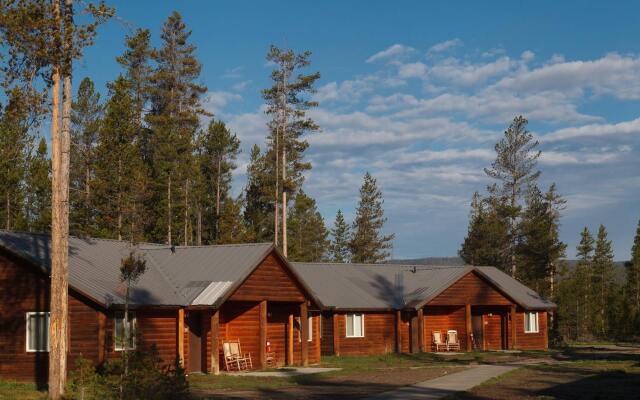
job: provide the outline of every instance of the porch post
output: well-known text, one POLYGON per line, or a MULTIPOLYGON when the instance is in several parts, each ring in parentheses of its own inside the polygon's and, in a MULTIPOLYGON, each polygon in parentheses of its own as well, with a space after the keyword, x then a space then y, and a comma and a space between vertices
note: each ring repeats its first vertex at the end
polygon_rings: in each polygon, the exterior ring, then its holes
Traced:
POLYGON ((395 315, 396 323, 396 352, 401 354, 402 350, 402 337, 401 339, 402 323, 401 310, 396 310, 396 317, 395 315))
POLYGON ((306 301, 300 304, 300 310, 301 332, 301 358, 303 366, 308 366, 308 340, 309 334, 308 327, 309 329, 308 316, 308 310, 306 301))
POLYGON ((418 328, 419 329, 418 336, 418 348, 420 352, 424 352, 426 351, 425 344, 424 319, 423 308, 421 308, 417 310, 418 328))
POLYGON ((511 349, 516 349, 517 343, 516 329, 517 325, 516 318, 516 305, 512 303, 510 312, 511 316, 511 349))
POLYGON ((315 349, 315 357, 318 362, 322 361, 321 360, 321 353, 322 339, 321 324, 322 326, 321 317, 321 313, 317 313, 316 317, 313 318, 317 320, 314 324, 315 333, 313 335, 313 342, 315 346, 314 351, 315 349))
POLYGON ((287 365, 293 365, 293 324, 294 319, 293 314, 289 314, 288 318, 287 329, 287 365))
POLYGON ((472 351, 472 344, 471 340, 472 334, 472 327, 471 306, 468 302, 465 306, 465 316, 466 338, 466 349, 468 352, 472 351))
POLYGON ((259 307, 259 359, 261 368, 265 369, 266 359, 266 352, 267 330, 267 300, 261 300, 259 307))
POLYGON ((220 372, 219 364, 220 366, 219 356, 219 310, 215 309, 211 315, 211 321, 210 319, 211 329, 211 372, 217 376, 220 372))
POLYGON ((177 326, 178 332, 177 331, 178 358, 180 365, 184 367, 184 314, 184 308, 178 308, 178 322, 177 326))
POLYGON ((105 361, 106 350, 105 352, 106 342, 106 315, 102 312, 98 310, 98 359, 99 365, 105 361))
POLYGON ((333 343, 334 355, 336 356, 340 356, 340 338, 339 319, 339 315, 333 311, 332 316, 333 324, 333 343))

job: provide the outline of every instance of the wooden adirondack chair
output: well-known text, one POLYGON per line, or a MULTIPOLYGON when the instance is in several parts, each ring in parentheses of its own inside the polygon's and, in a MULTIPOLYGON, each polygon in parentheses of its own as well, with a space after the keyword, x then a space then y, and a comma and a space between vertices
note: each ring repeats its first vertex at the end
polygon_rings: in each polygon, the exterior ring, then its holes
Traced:
POLYGON ((447 344, 448 350, 455 350, 460 351, 461 345, 460 347, 460 343, 457 332, 456 330, 448 330, 447 335, 447 344))
POLYGON ((439 331, 433 331, 432 334, 432 347, 436 352, 443 351, 441 350, 447 351, 448 347, 447 343, 443 340, 442 333, 439 331))
POLYGON ((242 353, 241 349, 240 340, 233 340, 227 341, 223 343, 223 349, 224 355, 225 367, 227 371, 234 371, 232 370, 243 371, 248 370, 253 368, 252 361, 250 353, 242 353))

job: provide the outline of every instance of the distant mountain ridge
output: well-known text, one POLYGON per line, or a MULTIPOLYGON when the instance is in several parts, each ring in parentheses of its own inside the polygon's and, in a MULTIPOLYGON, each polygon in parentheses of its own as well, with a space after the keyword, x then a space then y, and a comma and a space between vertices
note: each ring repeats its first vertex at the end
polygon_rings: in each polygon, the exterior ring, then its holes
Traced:
MULTIPOLYGON (((435 266, 462 266, 466 265, 462 258, 453 256, 455 257, 429 257, 410 259, 396 259, 387 261, 388 264, 424 265, 435 266)), ((619 284, 623 284, 626 280, 626 272, 625 265, 626 261, 614 261, 615 281, 619 284)), ((571 271, 577 264, 579 260, 564 260, 571 271)))

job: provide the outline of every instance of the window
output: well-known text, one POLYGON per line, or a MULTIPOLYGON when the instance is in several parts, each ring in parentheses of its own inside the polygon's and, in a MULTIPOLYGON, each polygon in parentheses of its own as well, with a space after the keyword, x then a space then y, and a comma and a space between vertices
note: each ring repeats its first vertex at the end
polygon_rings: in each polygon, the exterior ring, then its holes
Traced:
POLYGON ((28 312, 26 315, 26 352, 49 352, 49 328, 50 312, 28 312))
MULTIPOLYGON (((125 335, 124 312, 117 312, 114 321, 114 335, 115 351, 121 351, 125 350, 126 343, 125 335)), ((129 349, 134 349, 135 347, 136 325, 137 327, 135 314, 131 312, 128 313, 129 331, 129 343, 127 347, 129 349)))
POLYGON ((536 312, 525 312, 524 317, 524 329, 525 333, 538 333, 539 331, 538 318, 538 313, 536 312))
POLYGON ((313 339, 313 318, 312 316, 308 316, 308 341, 312 341, 313 339))
POLYGON ((364 314, 346 314, 346 337, 364 337, 364 314))

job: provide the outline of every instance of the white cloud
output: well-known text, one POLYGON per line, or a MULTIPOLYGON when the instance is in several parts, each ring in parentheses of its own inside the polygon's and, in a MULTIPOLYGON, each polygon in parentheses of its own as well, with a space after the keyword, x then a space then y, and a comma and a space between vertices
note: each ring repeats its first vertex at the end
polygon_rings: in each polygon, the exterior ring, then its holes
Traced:
POLYGON ((429 76, 436 79, 445 81, 446 83, 457 86, 465 86, 481 84, 490 78, 503 75, 516 67, 519 64, 508 57, 504 56, 494 61, 487 63, 477 63, 463 62, 454 58, 448 58, 430 67, 429 76))
POLYGON ((370 76, 351 80, 346 80, 340 83, 335 82, 331 82, 319 88, 314 96, 314 100, 321 102, 335 101, 348 102, 356 102, 365 94, 373 91, 373 85, 376 80, 375 77, 370 76))
POLYGON ((414 50, 413 48, 400 44, 394 44, 388 48, 373 55, 366 59, 366 63, 370 63, 386 59, 395 58, 413 52, 414 50))
POLYGON ((243 98, 239 94, 230 92, 222 91, 209 91, 206 96, 203 103, 203 107, 207 110, 214 113, 218 113, 231 102, 235 101, 239 101, 243 98))
POLYGON ((426 75, 427 69, 426 65, 421 62, 416 62, 414 63, 402 64, 399 66, 398 73, 399 77, 404 79, 413 78, 422 78, 426 75))
POLYGON ((592 90, 597 95, 610 95, 620 99, 633 100, 640 100, 640 57, 623 56, 613 53, 599 59, 586 61, 556 62, 529 71, 525 70, 513 76, 506 77, 495 85, 502 90, 537 92, 553 91, 567 93, 577 96, 587 89, 592 90))
POLYGON ((229 79, 237 79, 241 77, 244 70, 244 66, 238 66, 226 71, 222 76, 222 78, 229 79))
POLYGON ((246 89, 252 82, 252 80, 247 80, 236 83, 232 87, 232 89, 235 91, 242 91, 246 89))
POLYGON ((606 137, 635 134, 640 134, 640 118, 632 120, 613 124, 608 124, 604 123, 600 124, 592 124, 575 127, 569 127, 560 129, 543 136, 543 140, 549 142, 574 139, 584 137, 606 137))
POLYGON ((549 151, 543 151, 540 157, 540 163, 544 165, 563 165, 574 164, 578 165, 595 164, 600 164, 615 161, 619 155, 613 152, 603 153, 586 153, 578 151, 567 152, 549 151))
POLYGON ((441 42, 434 45, 428 50, 429 53, 433 53, 442 52, 451 48, 462 45, 462 40, 456 38, 454 39, 453 39, 441 42))

